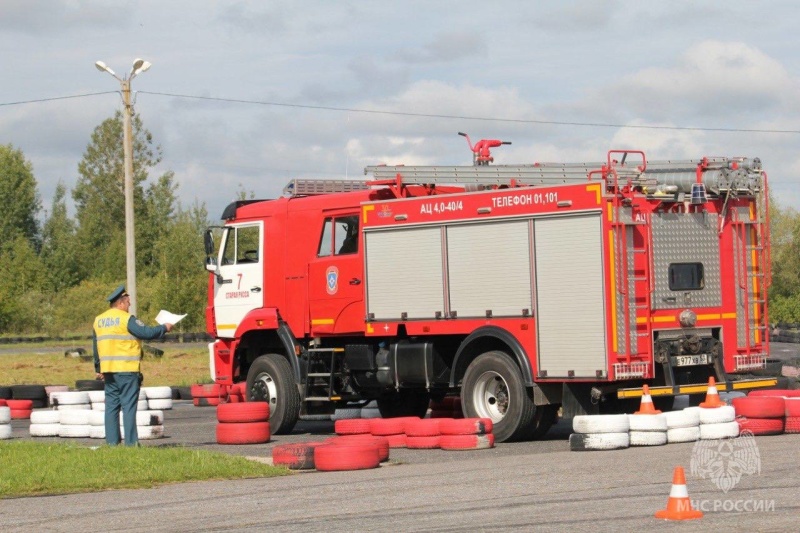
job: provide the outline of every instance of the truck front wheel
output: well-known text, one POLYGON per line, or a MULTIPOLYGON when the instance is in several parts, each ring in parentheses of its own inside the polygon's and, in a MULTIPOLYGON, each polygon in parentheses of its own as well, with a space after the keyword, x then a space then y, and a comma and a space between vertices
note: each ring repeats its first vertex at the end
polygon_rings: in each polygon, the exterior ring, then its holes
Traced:
POLYGON ((466 417, 482 417, 492 419, 494 427, 493 432, 498 442, 531 439, 537 430, 535 405, 527 393, 519 367, 507 354, 497 351, 491 351, 478 356, 467 368, 463 381, 461 399, 466 417))
POLYGON ((286 434, 291 432, 299 417, 300 401, 300 396, 294 381, 291 367, 285 358, 277 354, 266 354, 257 358, 250 367, 247 377, 247 401, 264 401, 269 404, 270 412, 269 420, 271 433, 276 434, 286 434))

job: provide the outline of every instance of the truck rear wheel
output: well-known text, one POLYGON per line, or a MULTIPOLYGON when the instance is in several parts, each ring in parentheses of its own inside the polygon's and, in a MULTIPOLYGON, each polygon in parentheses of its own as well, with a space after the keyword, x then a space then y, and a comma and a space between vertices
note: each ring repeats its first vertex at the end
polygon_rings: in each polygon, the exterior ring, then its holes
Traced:
MULTIPOLYGON (((490 418, 494 425, 493 433, 498 442, 532 439, 541 432, 537 422, 537 408, 527 393, 519 367, 507 354, 497 351, 490 351, 479 356, 468 366, 463 380, 461 400, 467 418, 490 418)), ((553 422, 548 416, 539 416, 538 422, 553 422)), ((546 413, 542 410, 541 415, 546 413)))
POLYGON ((269 405, 270 416, 269 420, 271 432, 275 434, 285 434, 290 433, 298 420, 300 407, 300 395, 294 382, 292 370, 287 360, 279 354, 266 354, 257 358, 250 367, 247 377, 247 401, 266 401, 269 405))

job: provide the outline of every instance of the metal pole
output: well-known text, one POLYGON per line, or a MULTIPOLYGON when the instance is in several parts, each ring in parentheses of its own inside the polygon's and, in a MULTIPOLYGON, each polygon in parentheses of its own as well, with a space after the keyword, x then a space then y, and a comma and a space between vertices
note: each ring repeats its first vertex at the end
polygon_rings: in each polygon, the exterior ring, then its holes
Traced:
POLYGON ((135 315, 137 311, 135 236, 134 225, 134 197, 132 113, 130 79, 121 80, 121 84, 124 107, 123 119, 124 133, 124 188, 125 210, 126 257, 127 271, 127 291, 130 297, 130 313, 135 315))

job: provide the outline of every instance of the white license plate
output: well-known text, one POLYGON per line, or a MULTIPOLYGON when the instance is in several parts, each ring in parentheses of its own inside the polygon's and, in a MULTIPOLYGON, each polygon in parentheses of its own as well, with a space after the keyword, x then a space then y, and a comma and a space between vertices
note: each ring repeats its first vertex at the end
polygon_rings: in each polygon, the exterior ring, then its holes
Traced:
POLYGON ((708 358, 707 354, 702 354, 696 355, 675 356, 674 361, 674 366, 687 366, 707 364, 708 362, 708 358))

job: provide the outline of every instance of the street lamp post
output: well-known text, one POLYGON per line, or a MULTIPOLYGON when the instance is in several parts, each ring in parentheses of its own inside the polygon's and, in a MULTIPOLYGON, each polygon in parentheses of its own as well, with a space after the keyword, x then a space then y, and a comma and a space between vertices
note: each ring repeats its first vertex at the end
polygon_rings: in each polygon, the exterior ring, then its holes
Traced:
POLYGON ((152 63, 137 57, 129 74, 120 78, 103 61, 98 61, 94 64, 98 70, 108 73, 120 82, 124 109, 123 120, 124 170, 125 227, 126 243, 127 291, 130 296, 130 313, 135 315, 137 307, 134 218, 133 193, 134 189, 133 180, 133 143, 132 122, 131 81, 136 75, 149 69, 152 63))

